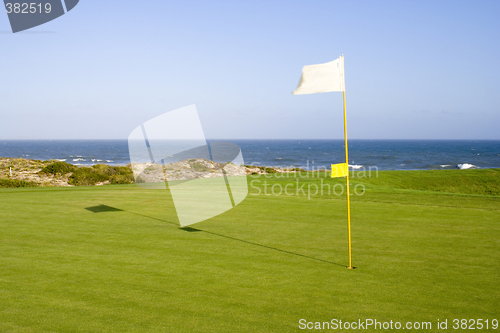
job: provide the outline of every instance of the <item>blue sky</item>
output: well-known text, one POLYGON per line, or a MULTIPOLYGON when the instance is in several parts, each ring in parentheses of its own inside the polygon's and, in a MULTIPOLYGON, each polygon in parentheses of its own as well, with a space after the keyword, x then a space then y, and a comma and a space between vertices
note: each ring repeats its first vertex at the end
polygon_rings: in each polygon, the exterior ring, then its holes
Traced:
POLYGON ((234 139, 298 138, 339 139, 343 137, 341 92, 295 96, 291 94, 300 79, 302 66, 331 61, 344 53, 349 138, 354 139, 500 139, 500 41, 500 1, 140 1, 112 1, 80 0, 78 6, 62 17, 23 33, 11 34, 7 14, 0 15, 0 139, 126 139, 131 131, 142 123, 165 112, 196 103, 207 139, 234 139))

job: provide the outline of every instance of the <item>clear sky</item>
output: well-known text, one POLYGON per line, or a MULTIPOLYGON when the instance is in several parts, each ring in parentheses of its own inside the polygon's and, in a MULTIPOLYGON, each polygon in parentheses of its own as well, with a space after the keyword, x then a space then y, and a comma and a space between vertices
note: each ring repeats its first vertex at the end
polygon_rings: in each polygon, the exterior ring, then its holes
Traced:
POLYGON ((0 14, 0 139, 126 139, 131 131, 142 123, 165 112, 196 103, 207 139, 272 139, 339 139, 343 137, 342 110, 342 94, 338 92, 295 96, 291 94, 300 79, 302 66, 331 61, 344 53, 349 138, 354 139, 500 139, 500 1, 274 1, 270 0, 206 1, 129 1, 80 0, 78 6, 64 16, 23 33, 11 34, 7 14, 0 14))

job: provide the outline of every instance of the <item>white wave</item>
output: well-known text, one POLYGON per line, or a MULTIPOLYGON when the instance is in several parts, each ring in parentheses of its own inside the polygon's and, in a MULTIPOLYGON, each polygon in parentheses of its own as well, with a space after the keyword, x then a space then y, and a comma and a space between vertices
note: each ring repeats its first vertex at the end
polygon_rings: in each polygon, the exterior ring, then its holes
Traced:
POLYGON ((277 158, 275 159, 281 160, 283 158, 277 158))
POLYGON ((362 165, 349 165, 348 164, 349 168, 354 169, 359 169, 363 167, 362 165))
POLYGON ((114 162, 111 160, 106 160, 106 162, 114 162))
POLYGON ((459 164, 458 163, 457 168, 461 169, 465 169, 476 168, 476 166, 468 163, 462 163, 464 164, 459 164))
POLYGON ((75 159, 72 160, 74 161, 85 161, 85 159, 79 158, 75 159))
POLYGON ((62 162, 66 161, 66 159, 56 159, 57 161, 61 161, 62 162))
POLYGON ((440 167, 443 167, 441 168, 452 166, 450 165, 446 165, 448 164, 444 165, 440 165, 440 167))

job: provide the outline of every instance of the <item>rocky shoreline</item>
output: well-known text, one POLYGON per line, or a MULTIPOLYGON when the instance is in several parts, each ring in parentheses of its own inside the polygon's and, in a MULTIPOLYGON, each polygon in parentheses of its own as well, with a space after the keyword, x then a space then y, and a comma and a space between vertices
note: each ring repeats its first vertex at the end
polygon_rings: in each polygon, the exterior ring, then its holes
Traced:
POLYGON ((72 181, 73 175, 80 169, 90 169, 101 166, 105 168, 128 168, 131 175, 133 170, 133 172, 139 182, 152 182, 168 180, 183 180, 201 178, 221 177, 225 174, 231 176, 256 175, 275 173, 306 172, 306 170, 298 168, 289 169, 274 167, 266 167, 246 165, 239 166, 231 163, 216 163, 203 159, 191 159, 168 164, 164 167, 153 163, 133 163, 135 164, 119 167, 111 167, 104 165, 97 165, 90 168, 86 167, 79 167, 55 160, 50 160, 44 161, 20 158, 8 158, 0 157, 0 187, 66 187, 78 185, 105 185, 115 183, 130 183, 134 181, 118 182, 114 182, 109 180, 90 182, 78 182, 72 181), (48 167, 58 163, 62 163, 66 164, 75 170, 71 172, 42 172, 48 167), (16 184, 19 186, 11 186, 16 184))

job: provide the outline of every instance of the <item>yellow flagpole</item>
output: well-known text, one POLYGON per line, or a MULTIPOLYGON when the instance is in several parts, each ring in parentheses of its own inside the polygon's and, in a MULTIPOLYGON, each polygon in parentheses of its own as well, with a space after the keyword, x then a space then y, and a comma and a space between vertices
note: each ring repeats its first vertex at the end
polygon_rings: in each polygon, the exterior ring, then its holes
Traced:
POLYGON ((346 188, 347 198, 347 207, 348 229, 348 240, 349 260, 349 264, 348 269, 353 269, 352 263, 351 252, 351 232, 350 209, 350 202, 349 179, 348 158, 348 154, 347 131, 346 114, 345 97, 345 89, 343 92, 344 120, 344 127, 345 149, 345 153, 347 169, 346 181, 346 185, 347 189, 346 188))

